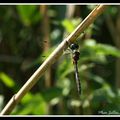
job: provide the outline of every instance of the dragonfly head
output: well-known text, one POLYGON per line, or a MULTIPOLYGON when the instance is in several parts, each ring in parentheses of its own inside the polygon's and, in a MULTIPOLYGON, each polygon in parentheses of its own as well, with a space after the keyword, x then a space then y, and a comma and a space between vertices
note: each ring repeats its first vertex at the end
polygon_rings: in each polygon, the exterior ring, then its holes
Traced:
POLYGON ((70 46, 70 49, 73 50, 77 50, 79 48, 78 44, 74 43, 73 42, 70 46))

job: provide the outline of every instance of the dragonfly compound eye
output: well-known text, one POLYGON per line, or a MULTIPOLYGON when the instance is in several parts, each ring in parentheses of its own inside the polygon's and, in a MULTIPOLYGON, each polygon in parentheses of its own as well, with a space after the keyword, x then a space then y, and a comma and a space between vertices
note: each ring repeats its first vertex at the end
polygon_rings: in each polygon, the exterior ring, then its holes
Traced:
POLYGON ((70 47, 73 51, 74 50, 79 48, 78 44, 73 43, 73 44, 70 45, 70 47))

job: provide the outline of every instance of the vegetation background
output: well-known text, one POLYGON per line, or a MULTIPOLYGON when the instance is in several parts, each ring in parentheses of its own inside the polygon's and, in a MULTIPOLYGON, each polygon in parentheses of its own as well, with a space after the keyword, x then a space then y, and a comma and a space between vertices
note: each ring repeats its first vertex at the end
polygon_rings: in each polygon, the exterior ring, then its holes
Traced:
MULTIPOLYGON (((102 15, 98 17, 94 23, 86 30, 84 36, 80 39, 78 39, 78 43, 80 46, 80 50, 79 71, 82 89, 82 93, 80 97, 78 95, 74 75, 74 68, 71 57, 71 54, 65 54, 53 65, 47 70, 45 74, 37 83, 31 90, 21 101, 16 107, 11 114, 16 115, 80 115, 111 114, 120 114, 120 6, 118 5, 116 6, 110 5, 102 15)), ((94 9, 95 5, 13 5, 4 6, 6 5, 1 5, 0 8, 0 112, 13 95, 17 92, 35 71, 64 38, 68 36, 87 15, 94 9)))

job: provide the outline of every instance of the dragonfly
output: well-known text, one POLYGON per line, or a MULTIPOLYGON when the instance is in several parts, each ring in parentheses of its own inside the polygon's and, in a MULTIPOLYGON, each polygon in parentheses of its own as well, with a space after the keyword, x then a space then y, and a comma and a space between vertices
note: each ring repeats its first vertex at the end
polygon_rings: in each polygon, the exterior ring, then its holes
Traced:
POLYGON ((79 49, 79 45, 76 43, 72 43, 69 47, 72 53, 72 58, 74 66, 75 77, 77 88, 78 93, 80 96, 81 92, 81 86, 79 74, 78 69, 78 62, 80 55, 79 49))

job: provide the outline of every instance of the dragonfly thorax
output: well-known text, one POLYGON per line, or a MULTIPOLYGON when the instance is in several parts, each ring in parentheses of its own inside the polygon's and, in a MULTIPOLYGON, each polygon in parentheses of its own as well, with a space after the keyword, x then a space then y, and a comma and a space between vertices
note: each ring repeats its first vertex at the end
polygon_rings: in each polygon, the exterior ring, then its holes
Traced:
POLYGON ((81 54, 77 51, 75 51, 74 55, 73 53, 73 58, 74 62, 77 62, 79 59, 79 55, 81 54))

